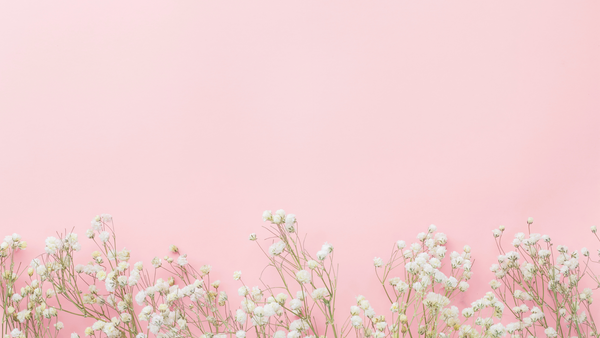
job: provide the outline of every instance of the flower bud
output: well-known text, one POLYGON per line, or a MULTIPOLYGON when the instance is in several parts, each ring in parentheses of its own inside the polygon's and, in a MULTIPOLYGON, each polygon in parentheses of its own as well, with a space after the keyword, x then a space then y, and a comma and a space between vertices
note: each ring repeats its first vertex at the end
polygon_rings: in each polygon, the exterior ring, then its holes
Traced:
POLYGON ((527 224, 529 224, 529 225, 533 223, 533 217, 529 217, 527 220, 527 224))

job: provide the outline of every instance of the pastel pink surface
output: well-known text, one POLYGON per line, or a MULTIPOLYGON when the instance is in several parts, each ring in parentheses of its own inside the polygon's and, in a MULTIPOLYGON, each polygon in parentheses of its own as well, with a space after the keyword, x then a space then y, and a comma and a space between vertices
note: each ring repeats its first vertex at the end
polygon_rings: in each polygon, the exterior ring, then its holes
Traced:
POLYGON ((43 249, 43 239, 67 228, 83 234, 93 216, 104 212, 114 215, 120 244, 131 250, 135 261, 164 255, 169 244, 178 244, 194 264, 211 264, 229 287, 233 270, 241 270, 251 285, 267 261, 247 238, 252 231, 265 238, 261 220, 262 210, 282 208, 296 215, 315 253, 325 241, 333 243, 340 268, 340 310, 343 314, 358 293, 367 296, 382 313, 386 309, 373 272, 373 256, 387 257, 396 239, 411 241, 431 223, 449 235, 451 251, 469 244, 476 259, 471 291, 463 298, 464 305, 484 294, 493 275, 488 268, 498 255, 490 231, 505 224, 510 234, 524 230, 527 216, 535 217, 534 231, 547 234, 573 249, 600 246, 590 238, 589 226, 600 225, 600 63, 600 3, 596 1, 449 1, 341 1, 153 2, 132 0, 93 2, 5 2, 0 5, 0 146, 3 154, 0 164, 0 236, 18 231, 31 246, 23 256, 26 262, 43 249))

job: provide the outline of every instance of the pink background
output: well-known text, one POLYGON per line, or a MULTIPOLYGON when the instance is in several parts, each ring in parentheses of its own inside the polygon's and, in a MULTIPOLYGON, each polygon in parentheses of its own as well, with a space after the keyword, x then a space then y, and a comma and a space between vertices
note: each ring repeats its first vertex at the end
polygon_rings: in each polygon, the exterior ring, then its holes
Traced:
MULTIPOLYGON (((588 238, 590 225, 600 226, 600 28, 599 1, 170 1, 4 1, 0 6, 0 206, 0 236, 17 231, 31 244, 23 258, 28 260, 43 249, 43 239, 72 226, 82 235, 94 215, 111 212, 118 226, 121 244, 132 250, 135 261, 164 255, 169 244, 178 244, 195 265, 210 263, 229 286, 232 271, 240 269, 252 285, 266 260, 246 237, 253 231, 263 238, 261 211, 281 209, 296 214, 315 254, 325 240, 333 243, 340 266, 340 310, 344 315, 356 294, 383 299, 373 274, 372 257, 386 257, 397 239, 411 240, 431 223, 450 236, 450 250, 471 244, 475 261, 473 287, 464 300, 469 302, 484 293, 493 274, 487 269, 497 256, 490 230, 505 224, 511 233, 524 230, 527 216, 536 217, 534 231, 548 234, 571 248, 600 247, 588 238)), ((378 313, 388 309, 374 301, 378 313)))

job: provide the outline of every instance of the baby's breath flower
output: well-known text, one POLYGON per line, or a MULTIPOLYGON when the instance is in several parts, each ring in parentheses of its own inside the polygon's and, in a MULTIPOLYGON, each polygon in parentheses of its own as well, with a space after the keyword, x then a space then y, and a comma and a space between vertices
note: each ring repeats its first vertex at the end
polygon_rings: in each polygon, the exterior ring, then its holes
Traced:
POLYGON ((269 254, 272 256, 277 256, 279 255, 285 250, 286 246, 285 242, 281 241, 278 241, 270 246, 269 249, 269 254))
POLYGON ((352 326, 357 328, 362 326, 362 323, 363 321, 361 317, 356 315, 351 317, 351 322, 352 326))
POLYGON ((310 283, 311 279, 311 273, 305 270, 301 270, 297 272, 296 273, 296 280, 302 284, 310 283))
POLYGON ((177 261, 178 265, 183 266, 187 265, 188 264, 187 255, 188 254, 184 254, 179 256, 177 261))
POLYGON ((264 222, 265 221, 271 221, 272 219, 272 215, 273 217, 271 210, 268 210, 264 211, 262 217, 264 222))

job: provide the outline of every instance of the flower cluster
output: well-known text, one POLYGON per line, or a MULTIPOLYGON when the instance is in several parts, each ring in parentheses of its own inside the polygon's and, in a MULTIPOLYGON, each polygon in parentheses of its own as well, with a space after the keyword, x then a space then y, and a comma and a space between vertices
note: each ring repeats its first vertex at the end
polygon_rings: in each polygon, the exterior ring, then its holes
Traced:
MULTIPOLYGON (((549 236, 531 232, 532 218, 527 219, 528 233, 517 233, 511 243, 511 251, 505 250, 502 245, 502 238, 506 227, 501 227, 492 231, 500 254, 497 263, 490 267, 496 278, 489 283, 499 298, 504 302, 517 321, 507 325, 507 332, 514 336, 534 336, 542 332, 548 337, 600 337, 599 331, 594 322, 590 305, 594 299, 592 289, 584 286, 586 276, 592 276, 595 286, 599 285, 597 277, 590 271, 590 265, 593 261, 587 248, 571 251, 564 245, 555 246, 549 236)), ((596 228, 592 226, 592 232, 596 235, 596 228)))
POLYGON ((504 306, 490 293, 462 311, 463 318, 460 317, 459 310, 456 306, 450 306, 452 298, 459 293, 467 291, 472 273, 471 249, 466 245, 461 253, 454 251, 448 254, 446 244, 448 240, 445 234, 438 232, 435 225, 430 225, 427 232, 418 233, 416 242, 408 245, 402 239, 396 243, 387 262, 376 256, 373 261, 377 276, 391 305, 388 319, 383 315, 378 316, 368 301, 362 296, 357 297, 357 305, 350 308, 352 325, 360 336, 380 338, 387 336, 404 336, 449 337, 454 333, 461 337, 499 337, 505 334, 502 324, 494 324, 494 318, 501 318, 504 306), (487 308, 491 308, 491 317, 483 317, 487 308), (470 320, 474 321, 473 326, 466 324, 470 320))
POLYGON ((327 242, 316 248, 308 248, 301 237, 296 216, 279 210, 263 212, 265 228, 271 235, 268 246, 261 245, 255 232, 248 237, 266 256, 268 269, 278 282, 271 283, 260 278, 261 285, 247 284, 240 271, 233 272, 233 279, 241 284, 237 292, 239 306, 233 309, 229 302, 229 295, 211 273, 212 267, 206 264, 196 268, 178 246, 170 245, 168 255, 153 258, 148 265, 141 261, 133 263, 131 252, 124 247, 118 246, 112 216, 104 214, 95 217, 85 235, 97 247, 80 265, 81 245, 77 234, 69 232, 46 238, 43 253, 22 269, 16 257, 17 252, 28 247, 18 234, 6 236, 0 247, 0 301, 2 308, 2 334, 4 338, 64 337, 64 324, 57 318, 80 317, 89 325, 82 333, 70 333, 71 338, 83 336, 115 338, 192 338, 244 338, 248 336, 266 338, 345 338, 351 335, 362 338, 406 337, 443 338, 498 338, 508 335, 512 338, 549 337, 600 337, 592 315, 593 287, 600 285, 600 280, 589 268, 593 260, 588 249, 570 250, 565 246, 554 246, 549 236, 530 232, 534 219, 527 219, 528 233, 517 233, 511 244, 511 250, 504 250, 502 243, 505 227, 492 230, 500 255, 491 270, 495 277, 490 283, 491 291, 461 310, 455 305, 456 297, 468 290, 472 274, 471 248, 467 245, 460 252, 447 250, 448 237, 432 225, 409 245, 403 239, 395 242, 389 259, 373 258, 373 267, 389 305, 388 313, 378 313, 366 297, 359 295, 343 322, 336 313, 338 274, 333 245, 327 242), (507 312, 511 323, 500 322, 507 312))
MULTIPOLYGON (((239 295, 244 297, 241 303, 241 308, 237 310, 236 318, 244 327, 247 332, 251 330, 261 337, 290 338, 326 336, 329 332, 336 337, 343 337, 343 331, 335 322, 335 303, 337 287, 337 273, 333 264, 333 246, 326 241, 314 255, 306 248, 298 235, 298 223, 294 214, 286 214, 284 210, 278 210, 274 213, 266 210, 263 214, 263 221, 271 223, 267 228, 275 239, 266 251, 270 269, 274 269, 282 285, 277 287, 266 285, 263 291, 257 286, 251 289, 244 285, 238 290, 239 295), (319 317, 325 324, 320 326, 319 317)), ((251 234, 250 239, 256 241, 256 234, 251 234)))
POLYGON ((43 290, 42 281, 34 276, 35 270, 33 266, 23 270, 15 257, 17 251, 27 249, 27 243, 21 239, 21 235, 15 234, 6 236, 0 246, 0 306, 3 310, 2 317, 2 333, 9 333, 11 338, 38 337, 59 337, 59 331, 65 326, 58 319, 58 309, 49 303, 56 295, 53 289, 43 290), (30 280, 25 280, 27 276, 30 280))
MULTIPOLYGON (((93 319, 91 325, 85 329, 85 336, 116 338, 120 337, 145 338, 151 335, 158 337, 198 337, 203 334, 222 335, 237 328, 227 306, 228 298, 227 292, 218 290, 220 282, 216 280, 211 282, 210 276, 211 266, 206 264, 197 270, 187 262, 187 254, 181 254, 176 246, 171 246, 170 251, 178 257, 167 256, 152 258, 150 272, 142 262, 130 263, 131 253, 126 248, 118 249, 111 215, 105 214, 93 218, 91 228, 86 231, 86 237, 94 242, 98 250, 92 252, 90 261, 86 264, 75 264, 75 254, 81 247, 76 234, 70 233, 57 237, 49 237, 46 241, 45 254, 33 260, 29 272, 54 295, 61 304, 70 304, 76 311, 69 310, 70 315, 93 319)), ((58 311, 67 310, 59 306, 58 311)), ((74 332, 73 337, 79 336, 74 332)))

